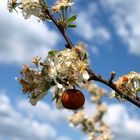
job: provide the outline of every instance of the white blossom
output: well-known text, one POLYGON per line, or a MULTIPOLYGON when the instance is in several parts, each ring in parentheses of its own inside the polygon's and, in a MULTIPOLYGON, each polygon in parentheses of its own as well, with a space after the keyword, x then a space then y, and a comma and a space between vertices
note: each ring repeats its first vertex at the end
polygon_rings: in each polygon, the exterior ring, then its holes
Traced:
POLYGON ((38 17, 39 17, 40 14, 42 9, 41 8, 40 1, 38 0, 22 0, 18 1, 14 0, 9 0, 8 4, 8 8, 10 12, 12 12, 14 8, 15 11, 18 6, 19 10, 20 8, 22 12, 24 18, 26 19, 30 18, 31 15, 38 17))
POLYGON ((23 15, 26 20, 28 18, 32 15, 39 17, 40 9, 40 4, 39 0, 22 0, 22 7, 21 5, 23 15))

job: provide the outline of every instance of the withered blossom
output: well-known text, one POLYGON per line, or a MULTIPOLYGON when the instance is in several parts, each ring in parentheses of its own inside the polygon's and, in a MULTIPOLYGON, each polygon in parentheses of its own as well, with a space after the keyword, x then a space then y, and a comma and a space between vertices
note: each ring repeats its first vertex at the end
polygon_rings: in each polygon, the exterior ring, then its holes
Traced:
POLYGON ((9 11, 9 12, 13 12, 14 9, 16 12, 16 7, 22 3, 17 3, 17 0, 8 0, 7 7, 9 11))
MULTIPOLYGON (((137 98, 138 97, 138 93, 140 90, 140 73, 138 73, 133 71, 131 72, 126 75, 121 76, 115 83, 116 86, 123 92, 127 94, 128 94, 134 98, 137 98)), ((117 92, 113 92, 111 96, 114 97, 118 98, 119 99, 124 98, 122 97, 120 95, 119 96, 117 92)))

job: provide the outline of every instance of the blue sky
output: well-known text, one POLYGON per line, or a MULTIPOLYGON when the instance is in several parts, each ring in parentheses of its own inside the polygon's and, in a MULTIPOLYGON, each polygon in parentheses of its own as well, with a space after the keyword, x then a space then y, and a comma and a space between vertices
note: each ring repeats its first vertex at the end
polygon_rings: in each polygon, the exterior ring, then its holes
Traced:
MULTIPOLYGON (((6 0, 1 0, 0 5, 0 76, 1 74, 0 83, 0 140, 45 140, 43 139, 52 140, 87 140, 86 136, 77 129, 75 129, 69 126, 66 118, 72 113, 66 110, 58 111, 50 100, 52 96, 48 96, 35 107, 30 106, 28 102, 27 96, 21 94, 21 88, 15 80, 14 77, 19 76, 19 72, 23 63, 29 63, 32 57, 37 55, 42 57, 42 59, 46 57, 48 51, 52 49, 63 49, 65 42, 56 29, 52 26, 50 22, 45 24, 46 23, 38 22, 33 16, 28 20, 24 20, 20 13, 18 14, 14 13, 10 14, 6 8, 6 0)), ((140 63, 140 25, 139 27, 140 19, 140 11, 139 7, 140 1, 134 0, 97 0, 76 0, 72 12, 78 16, 76 22, 77 28, 68 31, 70 37, 75 45, 79 41, 83 42, 87 45, 87 49, 89 53, 90 64, 94 71, 101 74, 108 79, 110 71, 115 71, 118 77, 131 71, 139 72, 140 63)), ((111 128, 115 135, 115 140, 140 140, 140 120, 138 116, 140 115, 139 109, 130 103, 121 103, 114 99, 110 100, 108 97, 104 99, 109 105, 109 110, 105 117, 108 118, 111 128)), ((87 98, 87 104, 86 102, 87 109, 91 110, 90 104, 87 98)), ((100 85, 107 88, 107 87, 101 84, 100 85)))

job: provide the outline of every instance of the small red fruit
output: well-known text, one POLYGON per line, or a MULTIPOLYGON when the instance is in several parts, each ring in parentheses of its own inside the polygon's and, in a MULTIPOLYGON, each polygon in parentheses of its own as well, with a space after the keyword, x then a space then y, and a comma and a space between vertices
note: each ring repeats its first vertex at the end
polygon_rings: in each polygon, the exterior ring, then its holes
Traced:
POLYGON ((61 99, 63 106, 68 109, 75 110, 76 110, 80 108, 84 105, 85 99, 85 98, 82 92, 76 89, 66 89, 63 93, 61 99))

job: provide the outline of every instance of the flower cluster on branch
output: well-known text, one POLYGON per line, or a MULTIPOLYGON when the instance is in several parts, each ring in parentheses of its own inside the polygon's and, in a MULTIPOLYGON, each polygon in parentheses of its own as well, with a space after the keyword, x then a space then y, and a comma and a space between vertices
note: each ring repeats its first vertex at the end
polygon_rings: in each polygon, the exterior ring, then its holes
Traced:
MULTIPOLYGON (((138 73, 133 71, 131 72, 126 75, 121 76, 118 80, 117 79, 115 83, 116 87, 117 87, 123 92, 127 94, 133 98, 137 99, 138 101, 139 99, 138 94, 140 90, 140 73, 138 73)), ((117 92, 113 92, 111 96, 114 97, 115 97, 119 99, 124 98, 124 97, 119 95, 117 92)))
POLYGON ((56 86, 57 90, 56 94, 61 94, 64 90, 68 89, 72 89, 77 86, 78 86, 82 83, 87 81, 89 78, 89 76, 86 70, 88 66, 88 60, 87 62, 86 52, 81 51, 80 46, 78 46, 74 49, 67 49, 59 51, 55 50, 50 51, 48 54, 47 58, 43 61, 38 57, 32 58, 32 63, 36 65, 34 66, 37 66, 32 68, 25 64, 21 70, 21 73, 22 77, 17 79, 20 83, 21 84, 23 89, 23 93, 29 93, 30 101, 32 105, 36 105, 36 104, 47 92, 52 86, 56 86))

